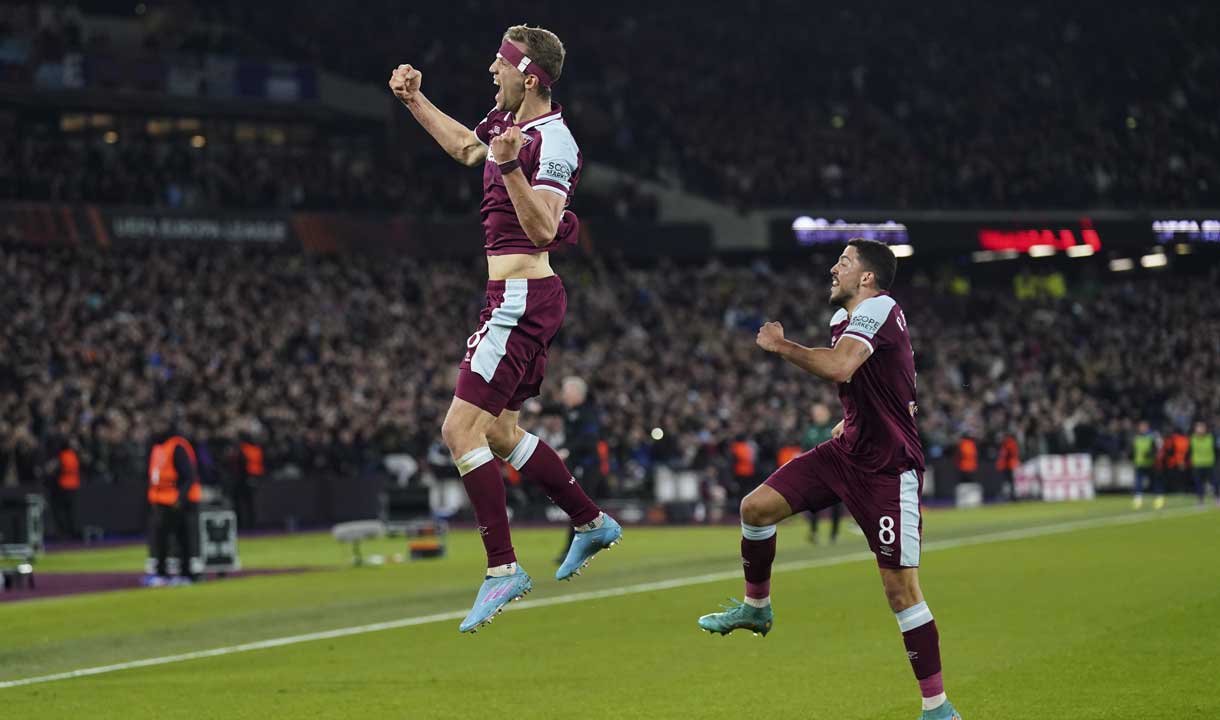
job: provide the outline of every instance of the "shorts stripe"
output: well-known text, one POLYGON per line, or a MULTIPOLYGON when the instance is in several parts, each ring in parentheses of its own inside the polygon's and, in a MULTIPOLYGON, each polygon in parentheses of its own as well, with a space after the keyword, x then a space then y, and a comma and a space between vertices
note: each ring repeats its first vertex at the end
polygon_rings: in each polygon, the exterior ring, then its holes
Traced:
POLYGON ((492 311, 490 319, 487 324, 487 333, 479 343, 471 359, 470 367, 487 382, 491 383, 500 363, 506 354, 509 336, 525 313, 528 290, 528 279, 510 279, 505 281, 505 286, 503 302, 492 311))
POLYGON ((919 483, 917 474, 915 470, 908 470, 900 475, 901 544, 901 553, 900 564, 904 567, 918 567, 920 559, 920 536, 919 532, 920 514, 919 483))

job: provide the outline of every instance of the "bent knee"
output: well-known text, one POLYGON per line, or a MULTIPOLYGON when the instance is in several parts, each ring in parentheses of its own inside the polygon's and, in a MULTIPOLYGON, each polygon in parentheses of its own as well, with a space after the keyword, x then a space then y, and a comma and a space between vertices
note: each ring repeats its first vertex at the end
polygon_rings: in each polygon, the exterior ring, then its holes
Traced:
POLYGON ((782 510, 756 491, 744 497, 739 508, 742 521, 747 524, 757 526, 764 526, 776 524, 785 517, 782 510))
POLYGON ((460 453, 470 449, 470 446, 479 444, 474 437, 474 430, 470 425, 450 416, 444 420, 441 430, 442 440, 452 453, 460 453))

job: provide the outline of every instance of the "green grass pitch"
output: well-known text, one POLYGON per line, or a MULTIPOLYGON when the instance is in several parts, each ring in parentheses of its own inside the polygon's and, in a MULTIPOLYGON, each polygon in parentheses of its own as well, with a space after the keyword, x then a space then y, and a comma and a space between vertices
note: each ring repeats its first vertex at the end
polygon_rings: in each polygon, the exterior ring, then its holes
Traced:
MULTIPOLYGON (((803 521, 781 526, 774 591, 776 626, 766 639, 739 632, 724 638, 698 632, 695 619, 741 591, 735 527, 627 528, 624 545, 600 557, 573 583, 555 583, 551 561, 562 543, 562 530, 521 530, 514 535, 521 563, 535 578, 535 594, 476 636, 459 635, 453 614, 465 612, 481 579, 482 550, 473 532, 454 533, 446 559, 357 569, 345 566, 346 551, 322 533, 241 541, 247 567, 318 566, 313 572, 211 582, 194 587, 139 590, 0 604, 0 682, 340 628, 441 614, 447 619, 248 651, 0 689, 0 718, 564 718, 831 718, 837 720, 917 717, 918 696, 895 621, 885 604, 874 564, 858 534, 844 533, 837 546, 810 546, 803 521)), ((940 630, 947 692, 968 720, 1022 718, 1220 718, 1220 510, 1197 511, 1179 500, 1166 511, 1131 513, 1124 498, 1085 503, 1024 505, 926 513, 922 582, 940 630)), ((139 570, 144 552, 138 547, 51 555, 40 561, 39 572, 139 570)), ((402 540, 383 540, 367 552, 400 552, 402 540)))

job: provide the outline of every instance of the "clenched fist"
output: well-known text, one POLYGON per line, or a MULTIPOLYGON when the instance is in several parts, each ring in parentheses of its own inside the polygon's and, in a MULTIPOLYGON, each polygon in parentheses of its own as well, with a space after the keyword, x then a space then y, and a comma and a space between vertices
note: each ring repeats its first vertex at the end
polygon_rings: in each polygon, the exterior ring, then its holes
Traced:
POLYGON ((389 82, 389 86, 395 96, 405 103, 411 101, 419 91, 422 83, 422 73, 408 64, 401 64, 392 73, 389 82))
POLYGON ((498 164, 509 162, 518 158, 523 142, 522 132, 519 127, 513 126, 508 128, 501 134, 495 137, 490 144, 490 149, 493 160, 498 164))
POLYGON ((780 349, 785 339, 784 330, 781 323, 777 322, 766 322, 759 329, 756 341, 761 348, 769 352, 775 352, 780 349))

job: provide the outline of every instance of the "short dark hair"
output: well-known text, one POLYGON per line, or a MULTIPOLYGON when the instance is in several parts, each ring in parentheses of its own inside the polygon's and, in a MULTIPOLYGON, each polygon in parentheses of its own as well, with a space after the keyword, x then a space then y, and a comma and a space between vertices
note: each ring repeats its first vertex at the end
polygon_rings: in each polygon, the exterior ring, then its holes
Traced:
POLYGON ((892 284, 896 274, 897 259, 892 250, 883 242, 877 240, 861 238, 855 238, 847 242, 848 246, 856 248, 858 256, 866 268, 874 274, 878 288, 882 290, 888 290, 892 284))
MULTIPOLYGON (((509 28, 504 35, 504 39, 522 43, 526 45, 528 56, 544 70, 551 78, 552 82, 557 82, 561 75, 566 54, 562 41, 552 32, 544 28, 525 25, 516 25, 509 28)), ((539 85, 538 92, 544 98, 550 98, 550 89, 539 85)))

